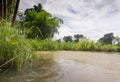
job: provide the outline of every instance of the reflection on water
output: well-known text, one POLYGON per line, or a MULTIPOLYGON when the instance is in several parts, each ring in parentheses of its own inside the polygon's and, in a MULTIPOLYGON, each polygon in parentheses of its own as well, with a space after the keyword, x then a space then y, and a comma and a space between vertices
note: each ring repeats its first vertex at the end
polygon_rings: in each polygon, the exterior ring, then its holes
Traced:
POLYGON ((32 62, 34 63, 30 65, 29 63, 25 68, 24 68, 22 72, 17 73, 15 72, 11 72, 4 76, 4 77, 3 79, 2 77, 0 82, 58 82, 56 81, 60 78, 59 73, 60 70, 58 65, 57 64, 54 59, 54 54, 51 53, 47 54, 49 53, 45 53, 43 54, 39 54, 39 57, 32 62))
POLYGON ((35 59, 31 65, 29 64, 24 68, 22 72, 18 73, 19 72, 11 72, 5 75, 4 77, 0 78, 0 82, 120 82, 120 53, 105 53, 87 52, 76 52, 68 51, 70 52, 64 51, 58 52, 38 52, 39 54, 37 58, 38 59, 35 59))

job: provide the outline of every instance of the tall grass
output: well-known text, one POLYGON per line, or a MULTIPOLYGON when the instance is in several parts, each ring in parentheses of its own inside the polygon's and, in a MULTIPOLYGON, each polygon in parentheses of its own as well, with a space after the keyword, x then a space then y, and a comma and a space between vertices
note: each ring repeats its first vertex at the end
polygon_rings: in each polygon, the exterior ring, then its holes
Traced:
POLYGON ((0 23, 0 69, 15 69, 20 70, 22 68, 23 64, 24 64, 33 57, 33 52, 31 51, 33 51, 31 46, 25 38, 25 35, 21 34, 21 31, 18 30, 14 28, 10 27, 10 25, 6 23, 0 23))
POLYGON ((109 44, 107 45, 103 45, 102 43, 98 42, 97 43, 93 41, 84 39, 79 42, 62 42, 52 41, 48 39, 44 40, 39 40, 35 39, 33 40, 29 40, 30 43, 33 48, 37 51, 41 51, 56 50, 66 50, 81 51, 116 51, 118 47, 114 45, 109 44))

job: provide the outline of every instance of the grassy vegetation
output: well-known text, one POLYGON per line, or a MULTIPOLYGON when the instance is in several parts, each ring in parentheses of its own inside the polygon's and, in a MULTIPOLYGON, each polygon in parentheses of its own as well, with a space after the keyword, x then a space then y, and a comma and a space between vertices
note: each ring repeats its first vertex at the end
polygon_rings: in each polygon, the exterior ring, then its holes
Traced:
POLYGON ((10 27, 10 25, 5 23, 0 23, 0 69, 15 69, 20 70, 23 65, 24 64, 33 57, 33 51, 31 46, 27 40, 26 41, 25 35, 21 34, 22 33, 18 30, 14 28, 10 27))
POLYGON ((120 48, 117 46, 109 44, 104 45, 99 42, 96 43, 96 42, 85 39, 83 39, 79 42, 66 42, 52 41, 49 39, 42 40, 34 39, 27 39, 26 40, 25 35, 22 34, 20 30, 10 27, 10 25, 5 23, 0 23, 0 69, 15 69, 20 70, 25 63, 27 62, 34 56, 33 53, 34 49, 36 51, 53 51, 62 50, 81 51, 116 51, 120 50, 120 48))
POLYGON ((51 51, 58 50, 65 50, 80 51, 117 51, 118 47, 114 45, 108 44, 109 45, 104 45, 99 42, 96 43, 93 41, 88 40, 84 39, 79 42, 62 42, 52 41, 48 39, 44 40, 40 40, 34 39, 35 40, 31 39, 33 40, 29 40, 29 42, 33 48, 37 51, 46 51, 53 50, 51 51))

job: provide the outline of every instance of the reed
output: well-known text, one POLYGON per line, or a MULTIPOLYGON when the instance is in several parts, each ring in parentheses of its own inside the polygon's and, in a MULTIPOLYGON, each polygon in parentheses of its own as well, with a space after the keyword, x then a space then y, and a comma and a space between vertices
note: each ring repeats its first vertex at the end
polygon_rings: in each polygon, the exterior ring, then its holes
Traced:
POLYGON ((6 23, 2 23, 4 22, 0 23, 0 69, 4 70, 9 69, 13 69, 20 70, 25 63, 30 60, 33 56, 33 50, 31 46, 27 40, 26 41, 25 35, 21 34, 21 31, 11 27, 10 24, 6 23))
POLYGON ((53 51, 60 50, 58 51, 62 50, 66 50, 70 51, 68 50, 75 51, 117 51, 118 46, 112 45, 110 44, 106 45, 104 44, 103 46, 103 44, 99 42, 95 42, 90 40, 84 39, 79 42, 63 42, 53 41, 49 39, 41 40, 36 39, 33 39, 29 40, 30 43, 33 48, 37 51, 50 51, 48 50, 53 51))

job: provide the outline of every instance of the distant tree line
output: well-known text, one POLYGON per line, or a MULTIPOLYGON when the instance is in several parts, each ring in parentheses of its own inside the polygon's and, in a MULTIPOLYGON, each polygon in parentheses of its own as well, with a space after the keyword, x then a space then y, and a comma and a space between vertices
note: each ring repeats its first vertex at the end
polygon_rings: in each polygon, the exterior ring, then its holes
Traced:
MULTIPOLYGON (((106 33, 108 34, 104 34, 104 36, 100 38, 97 42, 101 42, 103 44, 110 44, 119 45, 120 47, 120 37, 116 36, 116 38, 113 33, 106 33)), ((68 36, 64 36, 63 39, 65 42, 78 42, 83 39, 87 39, 86 38, 84 35, 80 34, 75 34, 73 37, 69 35, 68 36)))
POLYGON ((85 36, 81 34, 75 34, 74 37, 70 36, 71 35, 67 36, 64 36, 63 39, 65 42, 78 42, 82 39, 84 38, 85 40, 85 36), (73 40, 73 38, 74 38, 74 39, 73 40))

